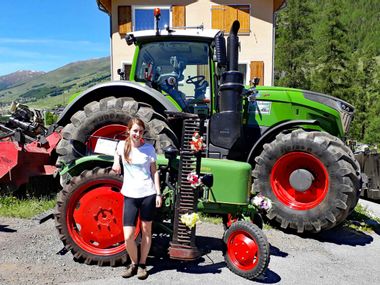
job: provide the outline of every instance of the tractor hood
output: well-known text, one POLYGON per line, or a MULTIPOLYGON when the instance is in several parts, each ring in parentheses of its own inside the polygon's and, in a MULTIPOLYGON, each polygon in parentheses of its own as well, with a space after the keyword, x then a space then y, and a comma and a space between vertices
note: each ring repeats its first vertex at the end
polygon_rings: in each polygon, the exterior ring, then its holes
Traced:
POLYGON ((326 105, 334 109, 340 113, 340 116, 343 127, 345 132, 347 133, 349 129, 349 127, 353 118, 354 112, 354 106, 345 101, 335 97, 320 93, 309 91, 303 91, 304 96, 306 99, 326 105))
MULTIPOLYGON (((303 115, 307 117, 302 119, 317 119, 319 120, 325 118, 336 118, 337 122, 340 122, 341 127, 341 132, 335 134, 341 136, 345 133, 347 133, 354 115, 354 107, 345 101, 335 97, 324 94, 306 90, 296 89, 284 87, 264 86, 258 86, 257 89, 258 90, 257 99, 260 102, 276 102, 280 104, 282 103, 282 112, 278 110, 277 117, 278 120, 286 119, 278 114, 289 112, 287 116, 293 116, 295 111, 298 107, 296 106, 301 106, 307 109, 306 113, 298 114, 296 119, 300 119, 303 115), (287 107, 291 108, 290 106, 295 107, 291 110, 285 111, 287 107)), ((271 103, 262 103, 264 107, 271 103)))

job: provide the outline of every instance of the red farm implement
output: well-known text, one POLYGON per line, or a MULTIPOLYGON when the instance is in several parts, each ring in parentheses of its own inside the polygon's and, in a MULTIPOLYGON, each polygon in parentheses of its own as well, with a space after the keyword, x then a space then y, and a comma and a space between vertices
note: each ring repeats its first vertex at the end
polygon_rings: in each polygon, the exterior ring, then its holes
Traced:
POLYGON ((60 133, 54 131, 50 132, 43 126, 41 115, 39 111, 32 112, 26 106, 17 106, 6 124, 0 124, 0 186, 1 192, 8 190, 16 190, 30 182, 32 177, 51 175, 56 171, 55 163, 56 159, 55 153, 55 149, 61 138, 60 133))

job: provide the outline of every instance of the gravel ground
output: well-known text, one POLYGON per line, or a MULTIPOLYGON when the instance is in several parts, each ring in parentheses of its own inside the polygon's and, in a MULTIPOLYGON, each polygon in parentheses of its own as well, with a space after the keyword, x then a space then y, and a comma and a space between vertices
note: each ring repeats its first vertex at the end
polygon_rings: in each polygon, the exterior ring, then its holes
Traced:
MULTIPOLYGON (((209 252, 196 262, 184 263, 167 259, 150 259, 148 268, 151 275, 144 283, 149 284, 256 284, 260 283, 271 284, 380 284, 379 266, 380 248, 380 232, 369 234, 340 228, 311 237, 306 236, 302 237, 272 229, 265 231, 271 246, 271 262, 263 278, 254 282, 246 280, 235 275, 227 269, 221 252, 222 246, 220 238, 223 233, 223 226, 203 223, 197 226, 198 244, 202 249, 209 252)), ((41 224, 31 220, 0 218, 0 284, 134 284, 142 282, 134 278, 126 280, 118 276, 124 271, 124 267, 102 267, 85 265, 74 261, 71 254, 62 252, 63 246, 55 230, 53 219, 41 224)), ((379 209, 380 205, 375 204, 375 208, 379 209)))

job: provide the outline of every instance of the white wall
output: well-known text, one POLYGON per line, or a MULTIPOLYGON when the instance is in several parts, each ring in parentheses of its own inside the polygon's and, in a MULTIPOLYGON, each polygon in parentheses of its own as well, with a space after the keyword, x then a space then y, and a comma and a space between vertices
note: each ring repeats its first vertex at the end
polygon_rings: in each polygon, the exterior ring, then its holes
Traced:
MULTIPOLYGON (((218 1, 212 2, 207 0, 191 1, 167 1, 157 0, 153 2, 155 6, 175 5, 187 4, 186 9, 186 26, 196 26, 202 24, 207 28, 211 28, 211 5, 215 4, 219 5, 238 4, 251 4, 251 10, 250 28, 251 32, 249 35, 240 35, 241 49, 239 56, 239 62, 248 64, 247 72, 249 75, 249 63, 252 61, 264 61, 264 85, 273 85, 272 73, 273 65, 272 59, 273 45, 273 0, 268 0, 242 1, 238 0, 230 1, 218 1)), ((121 67, 123 62, 131 63, 135 46, 127 46, 125 41, 118 32, 118 5, 141 5, 142 1, 114 0, 112 7, 112 37, 111 42, 112 56, 112 76, 114 80, 120 79, 116 70, 121 67)))

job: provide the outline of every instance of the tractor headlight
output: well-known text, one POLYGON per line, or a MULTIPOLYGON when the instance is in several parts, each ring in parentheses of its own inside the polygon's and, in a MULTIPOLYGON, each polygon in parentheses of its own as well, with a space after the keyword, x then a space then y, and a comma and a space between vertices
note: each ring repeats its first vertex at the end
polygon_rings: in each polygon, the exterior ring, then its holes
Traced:
POLYGON ((346 134, 349 130, 350 125, 353 118, 354 112, 354 107, 350 104, 342 100, 335 97, 320 93, 308 91, 303 91, 304 96, 305 98, 310 100, 315 101, 328 106, 336 110, 340 113, 340 118, 345 132, 346 134))

